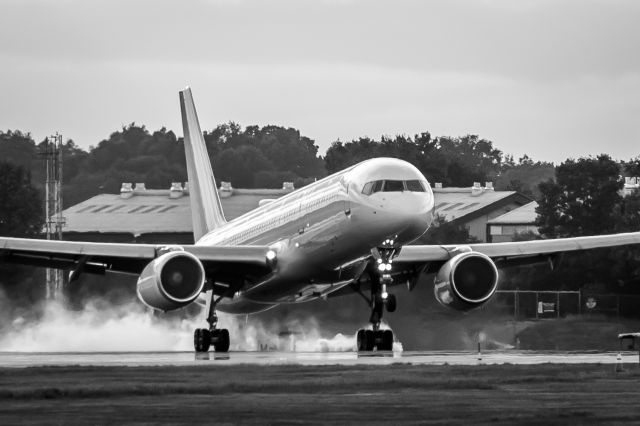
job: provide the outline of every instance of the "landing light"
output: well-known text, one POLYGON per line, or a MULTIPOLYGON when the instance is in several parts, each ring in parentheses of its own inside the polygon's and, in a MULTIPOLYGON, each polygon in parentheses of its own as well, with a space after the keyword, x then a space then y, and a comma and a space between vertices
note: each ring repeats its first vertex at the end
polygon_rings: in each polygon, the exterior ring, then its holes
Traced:
POLYGON ((266 256, 267 260, 272 261, 276 258, 276 252, 272 250, 268 250, 270 251, 267 251, 266 256))
POLYGON ((392 265, 390 264, 386 264, 386 270, 389 271, 392 269, 392 265))
POLYGON ((388 298, 388 294, 386 291, 382 293, 381 296, 383 300, 386 300, 388 298))
POLYGON ((379 270, 381 271, 385 271, 386 269, 386 264, 382 263, 380 263, 378 267, 379 270))

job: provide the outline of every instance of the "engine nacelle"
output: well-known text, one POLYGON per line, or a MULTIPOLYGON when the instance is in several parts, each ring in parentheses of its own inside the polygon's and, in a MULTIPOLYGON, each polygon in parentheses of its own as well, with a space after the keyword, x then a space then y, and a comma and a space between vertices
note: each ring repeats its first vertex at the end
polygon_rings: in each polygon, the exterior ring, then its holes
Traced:
POLYGON ((486 255, 476 252, 464 252, 455 256, 445 263, 436 275, 434 289, 436 299, 443 305, 457 310, 466 311, 480 306, 489 300, 496 290, 498 282, 498 271, 493 261, 486 255))
POLYGON ((192 303, 202 291, 205 283, 205 272, 202 264, 198 258, 192 254, 184 251, 170 251, 156 258, 145 267, 138 279, 137 286, 137 293, 140 300, 149 307, 159 310, 166 311, 178 309, 192 303))

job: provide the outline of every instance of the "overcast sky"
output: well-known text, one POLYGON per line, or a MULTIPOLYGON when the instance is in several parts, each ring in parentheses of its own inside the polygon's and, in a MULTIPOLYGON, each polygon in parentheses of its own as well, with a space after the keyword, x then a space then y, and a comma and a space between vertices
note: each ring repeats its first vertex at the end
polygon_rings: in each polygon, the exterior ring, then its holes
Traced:
POLYGON ((487 0, 464 1, 280 0, 268 1, 226 0, 179 1, 0 0, 0 130, 15 129, 31 132, 37 141, 57 130, 86 149, 133 120, 154 130, 164 126, 182 135, 177 91, 190 84, 204 130, 231 120, 244 126, 274 124, 298 128, 320 146, 322 153, 334 141, 429 131, 435 136, 474 133, 493 141, 496 147, 517 157, 527 152, 533 159, 556 161, 605 152, 623 160, 640 155, 640 0, 565 1, 487 0))

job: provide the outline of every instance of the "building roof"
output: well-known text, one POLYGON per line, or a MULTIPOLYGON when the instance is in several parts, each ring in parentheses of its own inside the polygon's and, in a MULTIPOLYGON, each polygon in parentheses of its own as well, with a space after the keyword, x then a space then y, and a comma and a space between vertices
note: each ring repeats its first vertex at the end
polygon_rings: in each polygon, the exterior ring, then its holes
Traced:
POLYGON ((493 208, 496 203, 502 204, 506 202, 514 201, 520 204, 525 204, 532 200, 514 191, 494 191, 493 189, 481 188, 433 188, 436 205, 436 213, 444 217, 446 221, 461 220, 472 219, 485 213, 488 208, 493 208))
MULTIPOLYGON (((62 211, 67 223, 62 232, 128 233, 135 235, 150 233, 192 233, 191 212, 188 193, 176 198, 170 198, 170 190, 147 190, 134 192, 128 199, 118 194, 100 194, 62 211)), ((252 190, 234 189, 231 195, 221 193, 221 200, 226 219, 231 220, 257 207, 261 200, 278 198, 291 190, 267 189, 258 189, 252 190)))
POLYGON ((503 224, 533 224, 537 216, 535 209, 538 207, 538 203, 534 201, 529 203, 488 221, 488 224, 492 225, 503 224))
MULTIPOLYGON (((182 192, 178 191, 177 198, 171 198, 172 191, 168 190, 139 189, 131 190, 127 193, 119 194, 103 194, 95 196, 63 211, 66 222, 63 233, 127 233, 135 236, 153 233, 192 233, 192 228, 188 189, 182 192)), ((477 188, 433 188, 437 213, 445 217, 446 221, 459 220, 470 220, 508 202, 527 203, 529 199, 513 191, 495 191, 491 189, 477 188)), ((222 206, 227 220, 233 219, 257 207, 261 200, 274 199, 292 191, 288 189, 235 189, 231 192, 220 190, 222 206)))

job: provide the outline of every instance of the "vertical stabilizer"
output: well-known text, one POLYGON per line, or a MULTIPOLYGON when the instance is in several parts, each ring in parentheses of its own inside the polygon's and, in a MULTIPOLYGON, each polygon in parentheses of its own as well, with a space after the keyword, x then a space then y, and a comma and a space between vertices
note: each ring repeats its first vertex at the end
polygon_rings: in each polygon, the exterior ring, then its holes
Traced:
POLYGON ((201 131, 190 88, 179 92, 184 136, 184 140, 189 186, 189 195, 191 208, 194 239, 196 241, 208 232, 226 223, 207 151, 205 142, 201 131))

